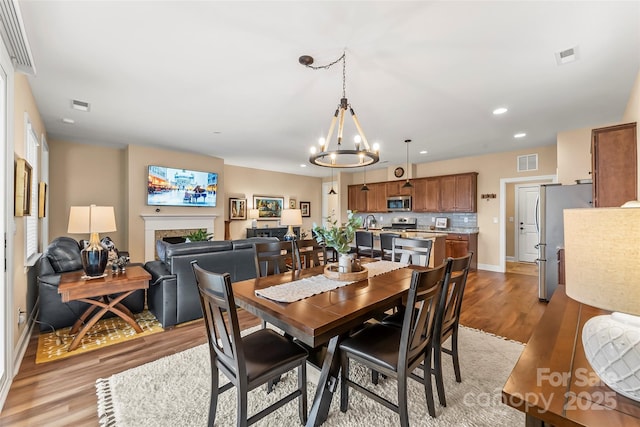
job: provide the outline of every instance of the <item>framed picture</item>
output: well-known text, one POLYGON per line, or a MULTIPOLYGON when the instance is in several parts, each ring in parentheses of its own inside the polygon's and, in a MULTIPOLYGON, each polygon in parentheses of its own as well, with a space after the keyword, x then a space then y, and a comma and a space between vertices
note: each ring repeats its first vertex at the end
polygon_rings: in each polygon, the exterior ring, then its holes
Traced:
POLYGON ((310 202, 302 202, 301 200, 300 204, 301 214, 302 212, 302 217, 310 217, 310 202))
POLYGON ((15 167, 15 186, 14 203, 15 209, 14 216, 21 216, 30 215, 31 209, 31 195, 32 173, 32 169, 28 162, 24 159, 17 159, 15 167))
POLYGON ((230 198, 229 201, 230 205, 229 214, 229 220, 246 220, 247 218, 246 199, 242 198, 230 198))
POLYGON ((289 209, 295 209, 296 207, 296 199, 294 198, 290 198, 289 201, 289 209))
POLYGON ((281 213, 284 207, 284 197, 257 196, 253 196, 253 203, 254 209, 258 209, 259 214, 258 220, 277 220, 281 218, 281 213))
POLYGON ((44 181, 39 183, 38 202, 38 217, 43 219, 46 215, 46 203, 47 189, 47 185, 44 181))

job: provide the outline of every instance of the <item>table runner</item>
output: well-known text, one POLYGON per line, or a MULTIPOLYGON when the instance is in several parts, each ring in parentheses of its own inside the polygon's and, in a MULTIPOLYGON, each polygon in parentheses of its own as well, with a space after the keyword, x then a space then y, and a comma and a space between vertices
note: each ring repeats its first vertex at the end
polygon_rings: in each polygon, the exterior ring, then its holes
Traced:
MULTIPOLYGON (((353 281, 342 281, 330 279, 321 274, 321 275, 314 276, 279 285, 277 285, 255 291, 256 295, 276 301, 290 303, 324 292, 329 291, 353 283, 353 281)), ((407 266, 409 264, 401 263, 396 263, 388 261, 380 261, 365 264, 369 272, 369 277, 374 277, 381 274, 407 266)))

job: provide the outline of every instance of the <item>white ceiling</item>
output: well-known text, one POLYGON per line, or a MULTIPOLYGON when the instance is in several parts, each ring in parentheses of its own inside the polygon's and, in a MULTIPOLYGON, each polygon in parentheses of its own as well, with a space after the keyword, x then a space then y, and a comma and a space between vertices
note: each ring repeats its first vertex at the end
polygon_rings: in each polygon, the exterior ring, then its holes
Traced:
MULTIPOLYGON (((311 70, 297 63, 299 55, 310 54, 318 65, 330 63, 347 50, 347 96, 358 115, 368 140, 381 144, 381 167, 406 162, 404 139, 410 138, 410 162, 415 163, 554 144, 557 132, 621 120, 634 81, 640 68, 640 1, 547 2, 305 1, 43 1, 23 0, 19 3, 38 74, 29 80, 50 138, 105 145, 135 144, 192 151, 223 158, 228 164, 314 176, 329 176, 329 169, 308 165, 309 147, 325 134, 342 93, 342 70, 339 64, 328 70, 311 70), (576 46, 579 60, 558 67, 554 53, 576 46), (72 98, 91 103, 90 113, 71 109, 72 98), (492 116, 493 108, 506 105, 510 111, 502 116, 492 116), (513 139, 516 132, 526 132, 526 138, 513 139), (62 122, 63 117, 75 120, 73 126, 62 122)), ((346 127, 345 137, 355 129, 346 127)))

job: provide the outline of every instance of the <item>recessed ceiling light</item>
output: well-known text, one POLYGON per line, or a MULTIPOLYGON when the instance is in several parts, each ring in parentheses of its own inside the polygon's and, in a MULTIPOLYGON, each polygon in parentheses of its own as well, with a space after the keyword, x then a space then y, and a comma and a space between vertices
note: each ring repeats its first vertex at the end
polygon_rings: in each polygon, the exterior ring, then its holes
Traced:
POLYGON ((305 164, 300 164, 300 167, 304 168, 308 166, 305 164))
POLYGON ((85 112, 89 112, 90 110, 90 105, 88 102, 76 100, 72 100, 72 108, 81 111, 85 112))
POLYGON ((68 118, 62 118, 62 122, 66 124, 74 124, 75 122, 75 120, 68 118))
POLYGON ((505 113, 509 110, 508 109, 504 107, 500 107, 493 110, 493 114, 496 115, 500 115, 505 113))
POLYGON ((429 152, 427 150, 423 150, 418 153, 420 154, 426 154, 429 152))
POLYGON ((514 134, 514 138, 522 138, 526 136, 526 134, 527 133, 522 132, 514 134))

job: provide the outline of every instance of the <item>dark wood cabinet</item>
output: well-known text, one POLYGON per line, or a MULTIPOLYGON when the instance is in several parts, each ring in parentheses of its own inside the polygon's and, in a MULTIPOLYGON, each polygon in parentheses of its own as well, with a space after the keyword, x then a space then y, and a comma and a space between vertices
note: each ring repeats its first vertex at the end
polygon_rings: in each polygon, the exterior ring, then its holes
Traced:
POLYGON ((592 130, 592 143, 593 201, 595 207, 618 207, 628 201, 637 199, 637 148, 636 123, 625 124, 592 130))
POLYGON ((440 193, 440 212, 476 212, 477 186, 477 173, 469 173, 456 175, 444 176, 440 177, 439 181, 440 193))
POLYGON ((469 251, 473 251, 474 254, 472 258, 470 270, 477 271, 477 259, 478 255, 477 238, 477 233, 448 233, 445 243, 446 247, 446 256, 455 258, 465 256, 469 251))
MULTIPOLYGON (((405 195, 414 196, 414 188, 408 188, 402 187, 406 184, 406 180, 399 181, 392 181, 386 182, 386 186, 387 196, 394 196, 405 195)), ((410 180, 411 183, 415 185, 416 180, 410 180)))
MULTIPOLYGON (((280 240, 284 240, 284 237, 287 232, 288 227, 271 227, 267 228, 247 228, 247 233, 246 231, 247 238, 256 237, 276 237, 280 240)), ((299 239, 300 237, 300 227, 293 227, 294 232, 299 239)))
POLYGON ((366 195, 367 212, 383 213, 387 212, 387 206, 386 202, 387 192, 387 184, 383 182, 379 183, 368 184, 369 190, 366 195))
POLYGON ((413 211, 418 212, 441 212, 440 197, 440 179, 437 177, 432 177, 430 178, 422 178, 413 180, 414 189, 413 204, 413 211))
POLYGON ((352 211, 363 212, 367 212, 367 192, 361 190, 362 185, 349 185, 348 188, 348 209, 352 211))

